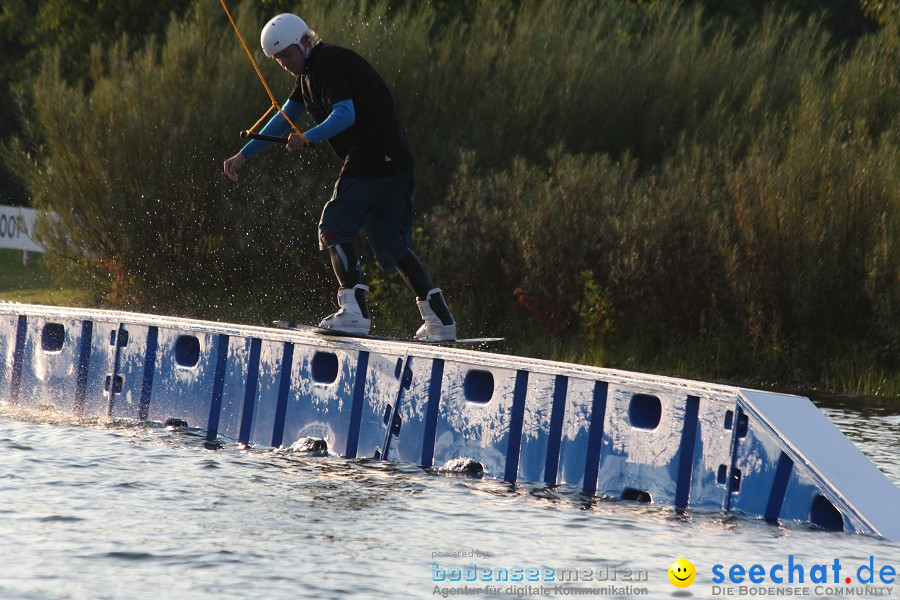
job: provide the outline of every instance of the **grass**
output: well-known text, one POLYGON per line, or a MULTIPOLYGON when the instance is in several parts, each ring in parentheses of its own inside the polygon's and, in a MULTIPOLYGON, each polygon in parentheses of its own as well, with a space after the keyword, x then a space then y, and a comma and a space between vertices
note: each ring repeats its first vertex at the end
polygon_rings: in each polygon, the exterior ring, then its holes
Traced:
POLYGON ((36 253, 32 254, 28 265, 24 264, 22 250, 0 249, 0 301, 63 306, 83 306, 83 295, 76 289, 58 287, 54 283, 52 274, 42 267, 42 256, 36 253))

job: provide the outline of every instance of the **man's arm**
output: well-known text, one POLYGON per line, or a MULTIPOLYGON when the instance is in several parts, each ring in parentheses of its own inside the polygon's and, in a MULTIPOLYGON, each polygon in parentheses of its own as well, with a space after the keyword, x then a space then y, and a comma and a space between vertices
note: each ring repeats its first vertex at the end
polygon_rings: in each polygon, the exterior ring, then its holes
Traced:
MULTIPOLYGON (((234 181, 238 181, 237 169, 258 153, 272 145, 272 143, 258 140, 252 140, 243 147, 241 151, 224 162, 224 173, 234 181)), ((290 129, 290 124, 279 111, 268 122, 260 132, 265 135, 282 136, 290 129)), ((282 107, 282 111, 294 122, 302 116, 306 107, 300 102, 296 102, 288 99, 282 107)))
POLYGON ((347 99, 335 103, 329 116, 320 124, 308 130, 305 134, 308 139, 312 142, 319 142, 331 138, 355 123, 355 111, 352 99, 347 99))
MULTIPOLYGON (((330 114, 323 122, 305 132, 305 137, 312 143, 324 141, 340 133, 355 123, 355 110, 351 98, 334 103, 330 114)), ((289 136, 288 149, 292 150, 305 145, 301 137, 293 133, 289 136)))

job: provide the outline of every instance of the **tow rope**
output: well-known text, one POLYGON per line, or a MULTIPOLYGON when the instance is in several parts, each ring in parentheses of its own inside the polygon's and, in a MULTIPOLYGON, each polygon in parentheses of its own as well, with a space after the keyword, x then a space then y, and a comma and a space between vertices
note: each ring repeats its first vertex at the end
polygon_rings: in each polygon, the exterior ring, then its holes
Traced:
POLYGON ((277 110, 287 121, 295 133, 297 133, 306 144, 310 143, 306 137, 282 109, 271 90, 251 53, 232 16, 226 4, 225 0, 219 0, 233 28, 251 63, 270 99, 272 104, 259 120, 248 130, 240 131, 240 137, 275 142, 286 143, 288 139, 274 136, 267 136, 255 133, 256 130, 265 119, 271 114, 273 110, 277 110))

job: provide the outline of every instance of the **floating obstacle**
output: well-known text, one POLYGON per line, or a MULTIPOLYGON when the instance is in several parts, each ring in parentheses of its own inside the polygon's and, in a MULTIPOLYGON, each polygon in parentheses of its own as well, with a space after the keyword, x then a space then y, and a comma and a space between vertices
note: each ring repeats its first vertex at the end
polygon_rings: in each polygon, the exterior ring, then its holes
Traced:
POLYGON ((53 410, 77 417, 123 419, 185 425, 205 430, 209 441, 226 440, 258 446, 283 447, 299 442, 345 457, 371 457, 451 470, 464 463, 467 470, 507 481, 571 486, 592 495, 692 509, 736 512, 772 521, 810 523, 825 529, 870 534, 900 542, 900 492, 807 398, 694 381, 458 349, 390 341, 319 337, 309 333, 131 313, 0 303, 0 402, 30 409, 53 410))

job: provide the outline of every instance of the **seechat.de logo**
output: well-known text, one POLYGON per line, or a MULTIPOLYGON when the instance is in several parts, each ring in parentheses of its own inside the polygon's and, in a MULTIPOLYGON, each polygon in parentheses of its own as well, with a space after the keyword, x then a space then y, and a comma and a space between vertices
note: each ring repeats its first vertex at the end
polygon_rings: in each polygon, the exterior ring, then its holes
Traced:
POLYGON ((668 578, 673 585, 680 588, 684 588, 688 587, 695 581, 697 572, 693 564, 688 560, 681 558, 673 563, 668 570, 668 578))

